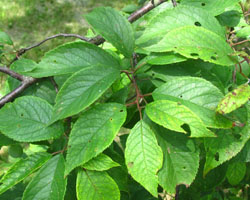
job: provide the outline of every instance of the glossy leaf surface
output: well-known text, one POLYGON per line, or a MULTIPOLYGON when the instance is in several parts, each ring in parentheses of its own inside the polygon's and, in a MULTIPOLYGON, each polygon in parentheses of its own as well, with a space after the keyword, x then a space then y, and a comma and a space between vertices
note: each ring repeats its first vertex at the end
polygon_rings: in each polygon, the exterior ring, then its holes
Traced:
POLYGON ((150 128, 145 122, 141 120, 134 126, 129 135, 127 139, 125 153, 126 164, 129 172, 133 178, 148 190, 152 195, 156 197, 157 195, 158 180, 157 173, 159 169, 160 169, 162 165, 163 157, 162 151, 158 145, 156 138, 153 132, 150 128))
POLYGON ((107 170, 114 167, 120 166, 119 164, 115 162, 108 156, 104 154, 99 154, 98 156, 92 159, 86 163, 82 166, 83 168, 88 170, 103 171, 107 170))
POLYGON ((36 153, 30 156, 25 159, 22 159, 18 161, 7 171, 5 175, 1 178, 0 183, 2 183, 0 186, 0 194, 4 192, 18 183, 28 176, 40 167, 49 160, 51 156, 49 154, 45 153, 36 153))
POLYGON ((175 78, 168 81, 164 84, 155 90, 152 95, 155 100, 168 100, 178 102, 187 107, 195 113, 203 122, 207 127, 216 128, 230 128, 233 126, 231 121, 215 112, 216 107, 223 96, 219 89, 209 82, 204 79, 200 78, 190 77, 181 77, 179 78, 175 78))
POLYGON ((52 139, 57 138, 62 135, 63 131, 64 131, 62 123, 56 123, 49 126, 48 127, 48 123, 51 119, 52 113, 52 106, 45 101, 37 97, 26 96, 15 99, 14 103, 9 103, 4 106, 0 111, 0 129, 3 134, 17 141, 24 142, 31 142, 52 139))
POLYGON ((74 73, 82 69, 95 65, 103 65, 119 69, 119 62, 112 56, 108 53, 102 49, 92 44, 81 42, 74 42, 72 43, 68 43, 60 46, 52 50, 45 54, 41 61, 34 70, 26 74, 38 78, 43 77, 50 76, 67 74, 74 73))
POLYGON ((56 155, 45 164, 35 175, 31 181, 26 188, 23 196, 23 200, 35 200, 33 199, 40 200, 54 200, 63 199, 64 197, 66 186, 66 180, 64 177, 64 170, 65 168, 64 159, 62 155, 56 155))
POLYGON ((82 165, 99 154, 109 146, 113 141, 120 128, 125 121, 126 117, 126 109, 123 105, 114 103, 110 103, 108 104, 102 104, 95 106, 91 109, 87 111, 78 119, 73 128, 69 138, 69 148, 67 153, 66 162, 66 174, 76 167, 82 165))
POLYGON ((206 29, 202 27, 194 26, 182 26, 184 27, 177 28, 167 33, 161 40, 150 46, 144 48, 145 50, 153 52, 164 52, 173 51, 178 53, 188 58, 198 59, 199 58, 205 61, 211 62, 220 65, 233 65, 236 61, 230 56, 233 52, 231 48, 227 43, 225 39, 211 31, 206 29))
POLYGON ((119 200, 120 198, 120 192, 118 187, 114 180, 105 172, 92 171, 80 169, 78 173, 77 178, 77 196, 78 200, 119 200))
POLYGON ((131 25, 124 16, 123 16, 117 11, 109 7, 100 7, 95 9, 90 13, 85 16, 90 25, 93 27, 95 31, 104 37, 107 41, 111 43, 123 54, 127 57, 131 58, 134 48, 134 33, 131 25))
POLYGON ((165 11, 158 13, 150 18, 145 30, 141 36, 136 41, 137 45, 159 37, 163 37, 169 32, 175 29, 185 26, 191 25, 196 26, 200 26, 213 32, 222 37, 224 37, 225 32, 218 22, 215 17, 208 12, 200 8, 189 6, 182 6, 180 5, 176 7, 171 9, 166 9, 165 11))
POLYGON ((227 8, 233 6, 233 5, 238 3, 241 0, 229 0, 223 1, 205 0, 182 0, 181 3, 181 4, 186 5, 195 6, 203 9, 209 12, 215 16, 220 14, 224 12, 226 9, 227 8))
POLYGON ((119 76, 119 70, 108 66, 94 66, 89 68, 84 69, 72 75, 64 84, 58 94, 56 98, 56 104, 54 108, 54 114, 53 112, 52 122, 78 113, 83 110, 90 105, 102 95, 111 85, 119 76))
POLYGON ((156 123, 165 127, 171 130, 179 132, 186 133, 182 126, 185 124, 189 125, 191 132, 191 137, 213 137, 216 135, 215 134, 205 127, 205 126, 199 117, 188 108, 180 103, 175 102, 167 100, 159 100, 146 105, 146 112, 150 119, 156 123))

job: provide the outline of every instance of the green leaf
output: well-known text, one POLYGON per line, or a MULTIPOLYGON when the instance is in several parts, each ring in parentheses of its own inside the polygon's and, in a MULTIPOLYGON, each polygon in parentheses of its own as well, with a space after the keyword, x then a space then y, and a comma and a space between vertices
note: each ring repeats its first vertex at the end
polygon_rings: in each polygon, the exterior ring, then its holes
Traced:
POLYGON ((238 25, 240 21, 241 15, 241 13, 235 10, 229 10, 231 11, 227 11, 218 16, 217 17, 218 20, 222 26, 234 27, 238 25))
POLYGON ((83 115, 78 119, 73 128, 69 138, 69 146, 66 158, 66 169, 65 173, 66 175, 72 170, 76 167, 84 164, 99 154, 109 146, 113 141, 120 128, 125 121, 126 117, 126 109, 124 105, 113 103, 109 103, 105 104, 102 104, 95 106, 89 110, 83 113, 83 115))
POLYGON ((250 87, 248 84, 244 84, 239 86, 231 92, 226 95, 219 103, 217 108, 216 111, 222 114, 229 113, 235 110, 243 105, 249 100, 250 96, 250 87))
POLYGON ((153 53, 148 56, 145 58, 147 63, 153 65, 165 65, 175 63, 182 62, 187 60, 186 58, 178 54, 176 54, 172 52, 169 52, 165 53, 153 53))
POLYGON ((0 134, 0 149, 2 146, 6 146, 16 143, 15 141, 7 137, 1 133, 0 134))
POLYGON ((11 66, 11 69, 16 72, 21 74, 26 75, 26 72, 29 72, 36 68, 37 64, 35 61, 29 59, 23 58, 16 60, 11 66))
POLYGON ((52 106, 45 101, 37 97, 26 96, 15 99, 14 103, 9 103, 4 106, 0 111, 0 129, 3 134, 12 139, 17 141, 24 142, 32 142, 51 139, 58 138, 63 134, 64 130, 62 123, 56 123, 48 127, 48 123, 51 119, 52 113, 52 106))
POLYGON ((92 171, 86 170, 82 170, 82 169, 78 172, 77 179, 77 189, 76 187, 77 193, 77 199, 80 200, 120 200, 120 192, 118 187, 114 180, 105 172, 92 171))
POLYGON ((101 153, 102 154, 100 154, 96 157, 95 157, 86 163, 82 166, 83 168, 88 170, 103 171, 107 170, 114 167, 121 166, 118 163, 114 162, 111 158, 106 155, 101 153))
POLYGON ((32 173, 40 167, 46 162, 48 161, 51 156, 47 153, 35 153, 37 154, 33 154, 25 159, 22 159, 18 161, 9 169, 5 175, 1 178, 0 183, 2 183, 0 186, 0 194, 4 192, 12 187, 21 181, 32 173))
POLYGON ((185 124, 189 125, 191 132, 191 137, 213 137, 216 135, 215 134, 205 127, 205 126, 199 117, 188 108, 180 103, 167 100, 158 100, 160 101, 155 101, 149 104, 147 104, 146 108, 146 112, 150 119, 156 123, 168 129, 179 132, 186 133, 182 126, 185 124))
POLYGON ((151 19, 147 25, 141 37, 136 40, 137 45, 138 44, 144 43, 155 38, 160 38, 165 36, 168 32, 184 26, 192 25, 195 26, 201 26, 205 29, 207 29, 220 36, 224 38, 225 36, 225 32, 218 22, 215 17, 208 12, 199 8, 190 6, 181 6, 181 5, 171 9, 167 9, 162 12, 155 14, 151 19))
POLYGON ((229 0, 223 1, 205 0, 182 0, 181 3, 182 5, 186 5, 198 7, 203 9, 209 12, 215 16, 216 16, 222 13, 226 10, 226 8, 230 7, 235 4, 239 2, 241 0, 229 0))
POLYGON ((62 200, 64 197, 66 186, 66 180, 64 177, 64 171, 65 167, 64 163, 64 159, 62 155, 56 155, 45 164, 35 175, 31 181, 26 188, 23 195, 23 200, 35 200, 33 199, 40 200, 53 200, 57 199, 62 200))
POLYGON ((85 16, 85 17, 89 24, 93 27, 96 32, 104 37, 107 41, 111 43, 123 54, 127 57, 131 57, 134 50, 134 32, 131 25, 124 16, 123 16, 117 11, 109 7, 98 7, 100 8, 95 8, 92 12, 86 15, 85 16))
POLYGON ((250 38, 250 26, 247 26, 243 28, 238 31, 237 30, 236 36, 242 38, 250 38))
POLYGON ((247 124, 243 127, 235 127, 238 129, 228 130, 221 130, 216 132, 217 137, 215 138, 205 138, 204 140, 204 144, 206 152, 206 161, 203 174, 205 175, 211 170, 220 165, 226 161, 227 161, 238 154, 243 148, 247 141, 249 140, 250 136, 250 122, 250 118, 249 105, 247 105, 247 111, 245 107, 239 109, 234 112, 232 117, 238 119, 236 118, 240 118, 239 120, 242 124, 246 123, 247 124), (247 119, 241 119, 247 117, 248 117, 247 122, 245 120, 247 119))
POLYGON ((120 67, 119 61, 112 56, 108 53, 100 48, 92 44, 81 42, 71 42, 73 43, 68 43, 60 46, 52 50, 45 54, 41 61, 34 70, 26 74, 38 78, 42 77, 74 73, 82 69, 95 65, 103 65, 119 69, 120 67))
POLYGON ((152 123, 152 127, 157 136, 159 143, 163 151, 164 159, 163 166, 158 174, 159 178, 159 183, 164 189, 169 194, 175 194, 176 190, 176 186, 180 184, 184 184, 188 186, 193 182, 198 171, 199 165, 199 148, 196 147, 194 140, 193 140, 182 134, 176 134, 173 132, 157 125, 152 123))
POLYGON ((202 27, 194 26, 182 26, 184 27, 177 28, 169 32, 160 40, 156 42, 151 46, 143 48, 148 51, 155 52, 164 52, 173 51, 178 53, 188 58, 198 59, 199 58, 205 61, 211 62, 220 65, 232 65, 235 63, 234 58, 230 56, 233 52, 229 44, 225 41, 225 39, 213 32, 202 27))
POLYGON ((115 68, 104 66, 95 66, 83 69, 77 72, 70 77, 64 84, 60 90, 56 98, 56 104, 54 110, 53 116, 51 122, 68 117, 69 116, 76 114, 80 112, 90 105, 102 95, 112 84, 119 76, 120 71, 115 68))
POLYGON ((242 162, 233 162, 229 164, 226 175, 228 182, 232 185, 236 185, 240 183, 240 182, 244 177, 246 173, 246 164, 242 162))
POLYGON ((207 127, 214 128, 232 128, 232 122, 223 116, 215 112, 216 107, 223 96, 219 89, 209 82, 201 78, 189 77, 178 77, 168 81, 164 84, 155 90, 152 95, 153 95, 154 100, 168 100, 178 102, 187 107, 197 115, 203 122, 207 127))
POLYGON ((132 177, 150 192, 153 196, 157 197, 158 195, 157 189, 158 185, 158 181, 157 172, 161 168, 163 160, 163 155, 161 150, 157 143, 156 137, 153 132, 150 128, 145 122, 141 120, 134 126, 129 135, 126 142, 125 157, 126 163, 128 170, 132 177))
POLYGON ((50 79, 41 79, 34 84, 33 84, 22 93, 23 97, 24 95, 33 96, 39 97, 45 100, 52 105, 56 104, 55 103, 55 99, 57 94, 55 88, 55 87, 52 83, 50 79))
POLYGON ((13 45, 13 43, 10 37, 9 38, 9 34, 8 36, 5 32, 0 31, 0 44, 4 44, 13 45))

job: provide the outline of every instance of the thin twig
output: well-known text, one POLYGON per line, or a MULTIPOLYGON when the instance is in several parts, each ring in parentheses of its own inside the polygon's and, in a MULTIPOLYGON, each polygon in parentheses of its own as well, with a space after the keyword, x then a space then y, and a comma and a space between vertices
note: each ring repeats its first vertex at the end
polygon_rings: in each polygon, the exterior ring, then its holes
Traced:
POLYGON ((177 4, 176 0, 172 0, 172 3, 175 8, 177 5, 177 4))
POLYGON ((141 8, 133 13, 128 17, 128 21, 132 23, 133 22, 140 18, 141 17, 145 14, 147 13, 155 7, 156 7, 161 4, 165 2, 165 0, 161 0, 157 3, 152 4, 152 2, 151 1, 141 8))
POLYGON ((234 46, 242 44, 246 42, 250 42, 249 38, 248 40, 244 40, 236 43, 233 43, 232 46, 234 46))
POLYGON ((91 40, 91 38, 88 38, 80 35, 74 34, 70 34, 60 33, 52 36, 50 36, 43 40, 35 44, 25 48, 23 48, 18 51, 17 50, 16 57, 11 61, 10 65, 11 64, 15 61, 21 56, 28 51, 43 44, 44 43, 52 39, 54 39, 60 37, 72 37, 80 39, 84 41, 90 42, 91 40))
POLYGON ((56 93, 58 93, 59 89, 58 90, 58 86, 55 80, 54 81, 54 77, 50 77, 50 80, 55 89, 56 93))

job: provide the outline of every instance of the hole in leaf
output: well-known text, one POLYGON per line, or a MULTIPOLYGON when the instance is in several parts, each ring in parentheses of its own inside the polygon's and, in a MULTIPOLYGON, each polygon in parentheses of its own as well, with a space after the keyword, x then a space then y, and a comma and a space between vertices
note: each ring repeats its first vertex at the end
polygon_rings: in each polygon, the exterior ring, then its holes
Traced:
POLYGON ((238 141, 241 137, 241 135, 239 134, 234 134, 234 136, 238 141))
POLYGON ((114 119, 110 118, 110 122, 111 121, 114 119))
POLYGON ((212 56, 211 57, 212 60, 216 60, 216 57, 212 56))
POLYGON ((219 153, 217 152, 214 156, 215 160, 218 161, 219 161, 219 153))
POLYGON ((184 96, 180 95, 180 99, 181 98, 184 96))
POLYGON ((201 23, 197 21, 197 22, 194 23, 196 27, 197 26, 201 26, 201 23))
POLYGON ((191 53, 190 56, 197 57, 200 55, 196 53, 191 53))
POLYGON ((203 3, 201 3, 201 6, 205 6, 206 5, 203 1, 203 3))
POLYGON ((126 165, 130 168, 133 167, 134 162, 133 164, 133 162, 130 162, 126 165))
POLYGON ((186 167, 184 165, 183 170, 186 170, 186 167))
POLYGON ((21 113, 21 117, 25 116, 23 115, 25 114, 21 113))
POLYGON ((120 110, 120 112, 123 112, 123 110, 120 110))

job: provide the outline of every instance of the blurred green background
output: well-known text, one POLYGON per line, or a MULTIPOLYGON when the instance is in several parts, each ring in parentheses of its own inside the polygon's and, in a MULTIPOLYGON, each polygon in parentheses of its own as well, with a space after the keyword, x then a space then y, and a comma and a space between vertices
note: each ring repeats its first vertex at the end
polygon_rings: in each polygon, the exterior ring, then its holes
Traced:
MULTIPOLYGON (((120 10, 125 6, 131 4, 136 4, 138 0, 0 0, 0 30, 1 30, 9 34, 14 42, 16 50, 22 47, 26 47, 40 41, 49 36, 59 33, 73 33, 83 35, 85 35, 88 25, 84 19, 84 14, 88 13, 94 8, 100 6, 110 6, 120 10)), ((45 44, 29 52, 26 56, 35 59, 41 56, 46 51, 64 42, 74 40, 74 39, 59 38, 48 42, 45 44)))

